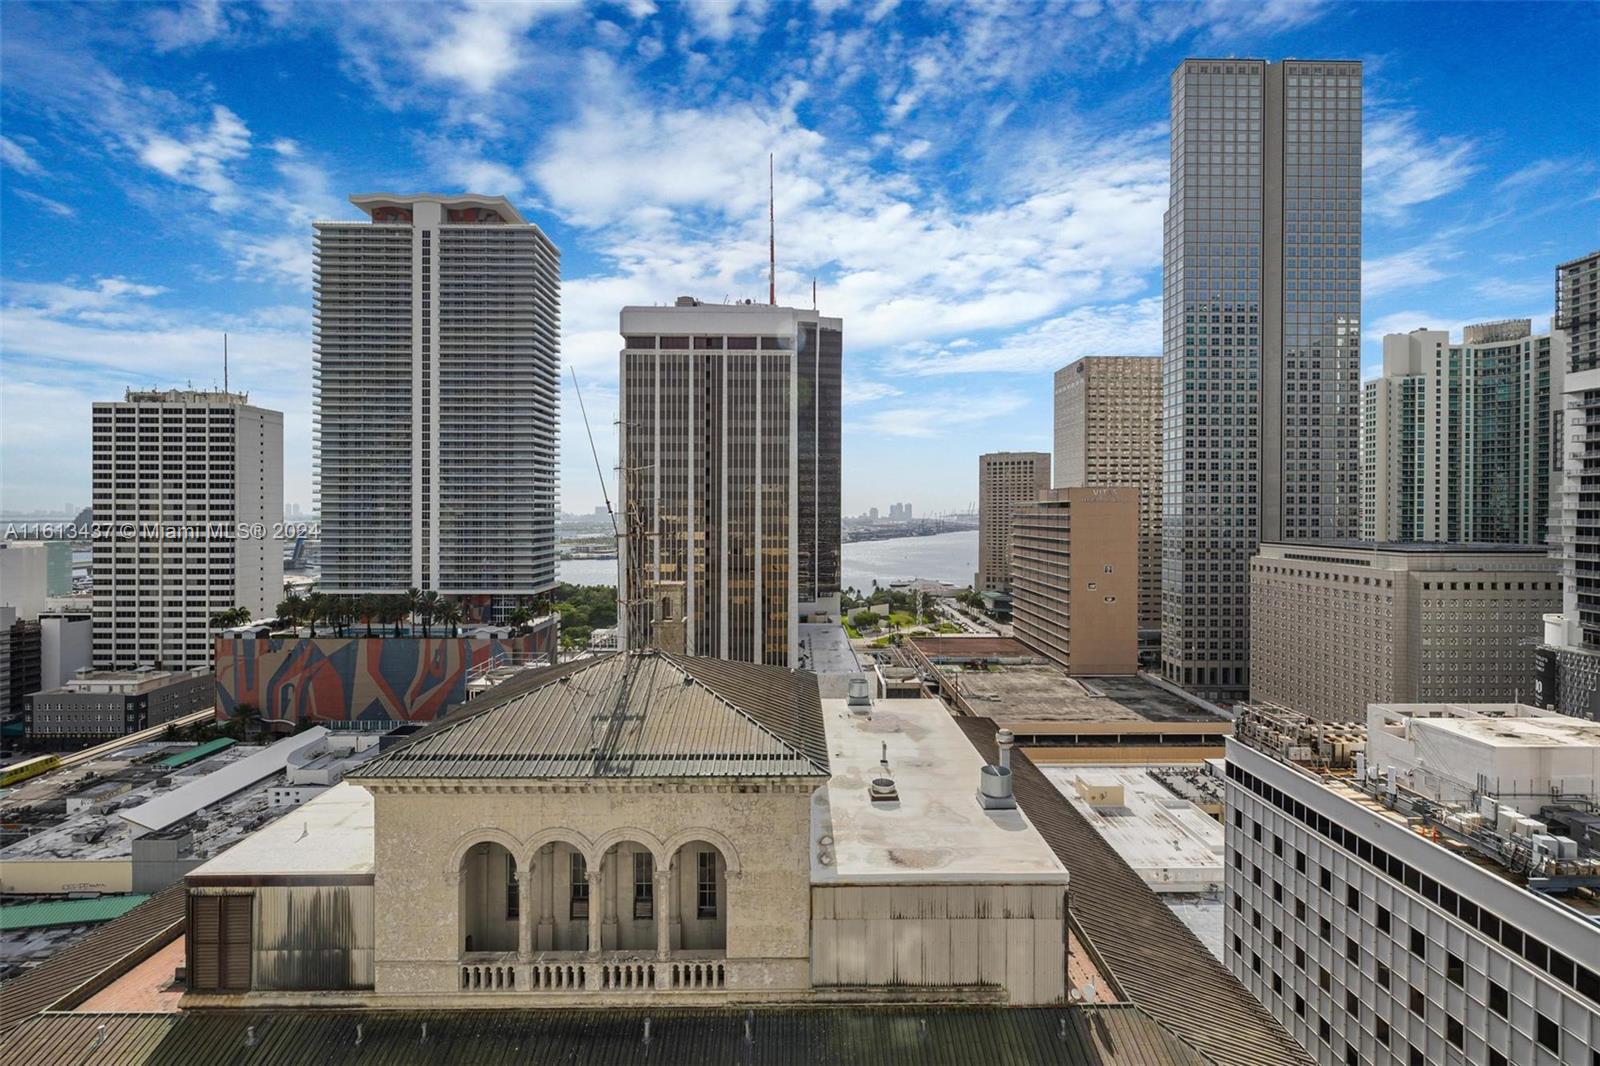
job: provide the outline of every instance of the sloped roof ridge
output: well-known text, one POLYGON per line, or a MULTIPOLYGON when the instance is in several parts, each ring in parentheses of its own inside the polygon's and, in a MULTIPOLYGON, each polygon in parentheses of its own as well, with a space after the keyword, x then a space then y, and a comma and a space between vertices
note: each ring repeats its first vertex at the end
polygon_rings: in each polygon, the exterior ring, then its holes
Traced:
MULTIPOLYGON (((663 652, 661 656, 689 680, 703 688, 710 695, 763 733, 780 744, 792 754, 804 760, 821 773, 827 774, 829 770, 826 765, 818 765, 817 760, 792 739, 783 735, 745 708, 734 702, 731 698, 691 671, 675 654, 663 652)), ((754 664, 738 664, 748 666, 754 664)))

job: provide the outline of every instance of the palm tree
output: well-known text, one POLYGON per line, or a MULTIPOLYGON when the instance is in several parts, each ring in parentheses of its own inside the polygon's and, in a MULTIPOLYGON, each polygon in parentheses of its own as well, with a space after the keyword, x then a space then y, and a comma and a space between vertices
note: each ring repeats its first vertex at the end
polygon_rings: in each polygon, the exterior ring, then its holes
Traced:
POLYGON ((277 617, 282 621, 286 622, 292 627, 297 626, 304 610, 305 600, 298 592, 290 591, 276 607, 277 617))
POLYGON ((431 636, 431 625, 441 606, 441 599, 437 591, 430 590, 422 595, 419 610, 425 637, 431 636))
POLYGON ((403 594, 397 595, 388 595, 381 597, 383 608, 383 621, 393 625, 393 636, 397 638, 401 635, 400 624, 408 618, 409 610, 407 597, 403 594))
POLYGON ((370 594, 361 596, 357 599, 357 613, 364 622, 367 638, 374 636, 372 625, 374 618, 380 611, 379 597, 370 594))
POLYGON ((261 727, 262 718, 261 711, 256 704, 249 702, 241 702, 236 707, 232 717, 238 723, 243 737, 248 738, 261 727))
POLYGON ((451 638, 458 637, 458 626, 463 617, 463 611, 460 602, 455 600, 448 600, 440 603, 437 610, 438 618, 441 623, 449 625, 451 638))
POLYGON ((305 599, 301 607, 299 618, 309 626, 309 636, 314 639, 316 635, 316 624, 319 619, 324 617, 324 594, 312 591, 305 599))
POLYGON ((532 619, 532 615, 527 607, 519 604, 507 615, 507 622, 514 630, 520 633, 523 629, 532 619))
POLYGON ((410 587, 404 595, 406 602, 412 628, 416 628, 418 617, 422 609, 423 593, 417 587, 410 587))

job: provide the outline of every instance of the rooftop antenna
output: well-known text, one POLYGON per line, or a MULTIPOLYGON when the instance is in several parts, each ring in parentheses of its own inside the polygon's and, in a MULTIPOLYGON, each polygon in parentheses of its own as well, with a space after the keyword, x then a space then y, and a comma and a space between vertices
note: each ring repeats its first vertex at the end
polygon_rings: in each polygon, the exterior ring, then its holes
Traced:
POLYGON ((817 308, 817 280, 814 275, 812 286, 812 303, 814 312, 817 308))
POLYGON ((769 153, 769 305, 776 306, 775 291, 775 207, 774 184, 774 153, 769 153))
POLYGON ((229 392, 228 361, 228 336, 225 331, 224 336, 224 393, 229 392))

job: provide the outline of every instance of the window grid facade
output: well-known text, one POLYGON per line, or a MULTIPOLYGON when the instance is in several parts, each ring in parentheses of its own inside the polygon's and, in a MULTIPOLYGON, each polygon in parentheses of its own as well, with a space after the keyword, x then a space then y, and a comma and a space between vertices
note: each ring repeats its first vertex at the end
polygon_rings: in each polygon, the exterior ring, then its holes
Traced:
POLYGON ((1163 673, 1171 681, 1211 694, 1236 697, 1249 689, 1248 559, 1260 540, 1344 538, 1355 534, 1357 517, 1361 191, 1361 69, 1358 63, 1321 61, 1186 60, 1172 76, 1171 199, 1164 226, 1162 593, 1163 673))
POLYGON ((1600 956, 1600 931, 1576 915, 1547 914, 1548 903, 1507 904, 1506 894, 1526 898, 1527 892, 1435 847, 1404 826, 1364 811, 1356 801, 1331 793, 1314 779, 1230 740, 1225 798, 1225 960, 1234 974, 1314 1057, 1325 1066, 1352 1062, 1373 1066, 1420 1061, 1432 1066, 1472 1066, 1497 1060, 1537 1066, 1591 1066, 1600 1041, 1600 979, 1590 962, 1600 956), (1501 918, 1539 919, 1540 933, 1501 918))

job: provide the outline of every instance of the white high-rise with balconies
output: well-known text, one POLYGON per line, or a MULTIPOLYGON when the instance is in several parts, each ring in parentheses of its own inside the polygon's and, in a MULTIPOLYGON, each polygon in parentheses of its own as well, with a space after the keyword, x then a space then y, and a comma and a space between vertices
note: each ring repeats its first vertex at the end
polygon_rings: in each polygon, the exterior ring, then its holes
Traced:
POLYGON ((344 594, 395 593, 413 587, 476 600, 479 614, 554 587, 559 344, 559 251, 503 197, 375 194, 350 198, 370 220, 315 223, 315 391, 318 491, 321 522, 322 591, 344 594))
POLYGON ((179 670, 212 667, 213 614, 242 607, 256 618, 270 617, 283 592, 283 414, 248 404, 246 394, 195 390, 127 391, 125 401, 93 404, 93 510, 96 533, 93 563, 93 661, 98 669, 157 666, 179 670))

